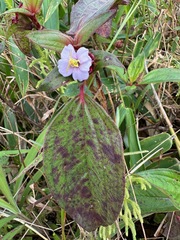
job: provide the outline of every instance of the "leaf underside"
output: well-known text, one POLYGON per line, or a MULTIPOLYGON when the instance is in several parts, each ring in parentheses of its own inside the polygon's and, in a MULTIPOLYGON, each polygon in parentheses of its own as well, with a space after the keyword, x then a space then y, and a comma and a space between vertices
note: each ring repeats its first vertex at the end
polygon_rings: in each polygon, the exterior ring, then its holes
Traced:
POLYGON ((50 189, 55 199, 62 208, 82 227, 87 231, 92 231, 101 225, 106 226, 112 224, 117 218, 121 209, 124 196, 124 165, 122 143, 119 131, 114 123, 103 109, 92 99, 85 94, 85 103, 80 105, 79 96, 71 100, 60 112, 53 121, 48 130, 44 146, 44 169, 50 189))

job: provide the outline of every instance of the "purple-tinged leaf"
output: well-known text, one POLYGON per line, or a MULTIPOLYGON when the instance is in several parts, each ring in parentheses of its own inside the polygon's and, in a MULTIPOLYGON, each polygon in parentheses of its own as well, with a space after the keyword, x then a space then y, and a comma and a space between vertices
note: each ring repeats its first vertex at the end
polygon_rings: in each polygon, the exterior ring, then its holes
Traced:
POLYGON ((125 175, 121 135, 115 124, 100 105, 99 105, 92 99, 85 94, 85 102, 81 105, 79 96, 71 100, 60 112, 49 127, 46 137, 44 147, 44 168, 49 188, 58 204, 62 208, 82 227, 88 231, 92 231, 101 225, 106 226, 112 224, 117 218, 120 212, 124 196, 125 175))
POLYGON ((98 70, 104 67, 113 66, 119 67, 120 68, 124 68, 123 64, 122 64, 114 54, 101 50, 91 50, 91 51, 95 58, 95 70, 98 70))
POLYGON ((73 44, 73 39, 69 36, 60 32, 61 31, 51 30, 40 30, 38 31, 34 31, 28 34, 27 37, 33 42, 41 46, 42 47, 53 50, 57 52, 59 52, 63 49, 65 45, 72 44, 73 44))
POLYGON ((105 13, 101 15, 96 18, 91 20, 82 27, 77 33, 74 38, 74 45, 76 46, 80 46, 87 41, 92 34, 102 25, 115 13, 112 9, 111 11, 105 13))
POLYGON ((24 0, 23 7, 25 8, 32 13, 36 14, 40 12, 38 11, 40 11, 43 0, 34 0, 28 1, 30 0, 24 0))
POLYGON ((42 83, 39 88, 34 91, 40 92, 38 91, 44 91, 51 92, 55 90, 61 86, 65 83, 65 80, 67 83, 68 78, 65 78, 61 75, 60 74, 57 67, 55 67, 47 76, 42 83))
POLYGON ((25 30, 21 31, 21 29, 17 29, 19 30, 15 33, 14 32, 13 39, 14 41, 23 54, 28 55, 26 56, 31 56, 30 52, 31 50, 31 44, 29 40, 26 36, 28 31, 25 30))
POLYGON ((11 21, 10 19, 8 23, 9 29, 8 27, 6 33, 6 37, 8 40, 10 36, 13 35, 13 39, 20 50, 26 55, 30 56, 31 54, 30 55, 31 48, 31 44, 29 40, 26 36, 30 31, 32 28, 32 23, 30 19, 26 16, 23 14, 18 14, 18 24, 16 23, 11 23, 11 21))
POLYGON ((96 30, 96 33, 105 38, 108 38, 110 36, 112 23, 112 18, 111 18, 96 30))
POLYGON ((68 34, 73 35, 75 35, 77 31, 83 27, 84 27, 85 24, 91 20, 96 18, 100 15, 104 14, 105 13, 111 8, 115 1, 116 0, 79 0, 73 7, 71 13, 71 26, 69 32, 68 30, 68 34))

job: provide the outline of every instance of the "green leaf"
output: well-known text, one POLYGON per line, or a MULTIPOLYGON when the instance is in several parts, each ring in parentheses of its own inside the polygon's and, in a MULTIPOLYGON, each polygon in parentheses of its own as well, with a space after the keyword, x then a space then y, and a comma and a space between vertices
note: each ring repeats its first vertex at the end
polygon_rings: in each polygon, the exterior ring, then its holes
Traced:
POLYGON ((94 55, 95 59, 95 64, 96 62, 95 66, 96 70, 99 70, 101 68, 107 67, 113 70, 115 69, 112 67, 117 67, 118 69, 119 70, 124 72, 124 67, 123 65, 115 55, 111 53, 101 50, 91 50, 91 53, 94 55))
POLYGON ((60 26, 59 21, 59 10, 58 6, 62 0, 45 0, 47 1, 43 1, 42 13, 43 13, 44 18, 46 18, 43 24, 44 27, 48 29, 60 30, 59 29, 60 26))
POLYGON ((120 134, 115 124, 101 107, 92 99, 87 95, 85 95, 85 103, 80 103, 79 97, 73 98, 60 112, 50 126, 46 136, 44 147, 44 168, 49 187, 54 197, 61 207, 81 226, 88 231, 92 231, 101 225, 107 226, 111 224, 115 221, 119 214, 123 200, 124 194, 124 167, 122 143, 120 134))
POLYGON ((42 47, 56 51, 61 51, 64 47, 64 46, 69 44, 73 44, 73 39, 69 36, 58 31, 54 30, 40 30, 38 31, 34 31, 28 34, 27 37, 33 42, 41 46, 42 47))
POLYGON ((0 164, 0 184, 1 182, 0 189, 1 191, 8 201, 9 203, 6 202, 2 199, 0 199, 1 200, 0 205, 2 208, 4 203, 4 207, 8 209, 9 210, 14 213, 18 213, 19 211, 19 210, 15 201, 13 197, 9 186, 6 180, 6 177, 3 170, 2 166, 0 164))
POLYGON ((148 169, 164 168, 169 168, 173 169, 177 171, 180 171, 180 162, 177 158, 165 157, 166 158, 161 158, 156 161, 154 161, 149 165, 145 168, 148 169))
POLYGON ((103 14, 99 16, 98 17, 91 20, 87 23, 81 28, 79 30, 76 34, 74 38, 75 44, 75 46, 80 46, 87 41, 94 32, 110 18, 114 13, 114 11, 110 11, 108 12, 103 14))
POLYGON ((51 17, 54 12, 55 12, 62 0, 51 0, 49 6, 48 4, 48 9, 46 14, 44 22, 47 22, 51 17))
MULTIPOLYGON (((4 124, 5 128, 13 132, 18 132, 18 126, 17 122, 16 117, 13 110, 12 109, 8 107, 4 107, 3 111, 4 113, 3 112, 4 124)), ((17 149, 18 143, 18 137, 13 134, 8 134, 6 137, 8 141, 9 148, 12 149, 17 149)))
POLYGON ((55 67, 47 76, 44 80, 40 86, 36 91, 46 91, 50 92, 55 90, 61 86, 66 82, 67 82, 67 78, 65 78, 61 75, 60 74, 57 67, 55 67))
POLYGON ((14 41, 10 39, 11 44, 10 47, 11 54, 12 60, 13 65, 12 66, 14 71, 15 79, 17 83, 22 96, 25 96, 29 85, 29 77, 28 66, 26 62, 26 58, 25 56, 14 43, 14 41))
POLYGON ((84 27, 85 24, 91 20, 97 18, 98 16, 103 14, 107 12, 111 7, 114 4, 115 0, 105 0, 101 1, 97 0, 92 1, 90 0, 79 0, 73 7, 71 13, 71 26, 69 32, 68 30, 68 34, 72 35, 76 34, 77 30, 78 32, 80 28, 84 27))
POLYGON ((161 168, 163 169, 156 169, 148 170, 141 172, 138 173, 138 175, 142 177, 149 182, 152 186, 153 187, 157 189, 168 197, 177 209, 180 209, 180 190, 179 192, 180 186, 180 172, 175 171, 173 170, 167 169, 161 168))
POLYGON ((116 123, 118 127, 118 129, 124 120, 126 115, 126 109, 123 105, 122 103, 121 105, 117 107, 116 114, 116 123))
POLYGON ((5 9, 8 7, 9 9, 13 7, 13 3, 12 0, 4 0, 4 2, 2 0, 0 5, 1 5, 1 12, 3 13, 5 9), (5 2, 5 3, 4 3, 5 2))
POLYGON ((150 37, 146 45, 145 46, 143 51, 146 59, 150 56, 151 56, 152 53, 157 49, 161 39, 161 33, 157 32, 155 36, 153 37, 154 38, 150 37))
MULTIPOLYGON (((34 145, 32 146, 24 160, 24 162, 21 167, 18 173, 20 174, 24 169, 26 167, 27 167, 32 164, 36 161, 36 157, 40 150, 44 141, 44 138, 46 134, 46 129, 44 129, 38 137, 34 143, 34 145)), ((14 194, 18 192, 21 187, 21 184, 23 180, 25 173, 21 175, 22 176, 18 178, 16 182, 13 191, 14 189, 14 194)), ((22 198, 21 201, 23 201, 26 199, 22 198)), ((35 181, 33 176, 32 180, 35 181)), ((19 195, 16 195, 16 199, 18 196, 19 195)))
POLYGON ((137 80, 137 79, 143 71, 144 69, 144 65, 145 59, 144 54, 141 54, 139 55, 135 58, 133 60, 128 67, 128 70, 127 70, 130 82, 132 83, 137 80))
POLYGON ((23 230, 24 226, 25 225, 20 225, 18 226, 6 234, 2 239, 3 240, 13 240, 15 235, 19 233, 23 230))
POLYGON ((43 0, 34 0, 28 1, 30 0, 24 0, 23 5, 23 7, 27 9, 32 13, 36 14, 40 11, 43 0))
POLYGON ((164 193, 160 191, 154 186, 151 187, 153 188, 147 188, 146 190, 142 190, 140 186, 136 184, 133 184, 133 192, 132 191, 132 190, 129 191, 131 198, 134 199, 133 194, 134 191, 135 192, 136 198, 140 208, 142 216, 146 216, 150 214, 158 213, 163 212, 169 212, 176 211, 177 209, 174 205, 169 197, 164 193))
POLYGON ((16 215, 11 215, 5 218, 0 219, 0 229, 2 229, 2 227, 8 223, 16 217, 16 215))
POLYGON ((17 13, 23 14, 27 16, 33 16, 33 13, 32 13, 27 10, 23 8, 13 8, 11 9, 10 9, 4 12, 2 15, 8 14, 17 13))
POLYGON ((28 149, 20 149, 16 150, 12 150, 0 151, 0 157, 7 156, 15 155, 24 154, 28 152, 30 150, 28 149))
POLYGON ((168 151, 172 146, 172 140, 171 136, 167 133, 163 133, 149 137, 146 138, 141 141, 140 142, 142 151, 143 150, 148 150, 149 152, 153 157, 154 158, 159 156, 163 153, 168 151), (157 151, 159 148, 159 152, 154 155, 153 153, 157 151))
MULTIPOLYGON (((141 151, 141 149, 138 134, 136 127, 136 124, 133 112, 131 108, 126 108, 126 114, 125 118, 126 122, 126 132, 128 139, 128 152, 137 152, 141 151)), ((136 154, 134 155, 130 155, 129 158, 129 167, 131 168, 142 158, 142 154, 136 154)), ((142 168, 138 170, 142 170, 142 168)))
POLYGON ((153 70, 144 76, 143 80, 138 84, 149 84, 154 83, 152 84, 158 83, 171 82, 175 82, 179 83, 180 81, 180 69, 167 68, 163 68, 161 69, 157 69, 153 70))
POLYGON ((1 198, 0 199, 0 208, 4 208, 2 209, 7 210, 12 213, 17 214, 19 213, 19 210, 15 207, 1 198))

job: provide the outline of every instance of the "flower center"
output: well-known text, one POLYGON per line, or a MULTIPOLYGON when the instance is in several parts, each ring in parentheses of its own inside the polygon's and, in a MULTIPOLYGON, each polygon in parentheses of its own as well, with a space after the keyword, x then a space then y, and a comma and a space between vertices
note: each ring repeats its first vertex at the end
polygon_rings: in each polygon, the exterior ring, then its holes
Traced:
POLYGON ((75 59, 74 59, 70 57, 69 62, 69 66, 73 67, 77 67, 75 68, 79 67, 79 60, 75 59))

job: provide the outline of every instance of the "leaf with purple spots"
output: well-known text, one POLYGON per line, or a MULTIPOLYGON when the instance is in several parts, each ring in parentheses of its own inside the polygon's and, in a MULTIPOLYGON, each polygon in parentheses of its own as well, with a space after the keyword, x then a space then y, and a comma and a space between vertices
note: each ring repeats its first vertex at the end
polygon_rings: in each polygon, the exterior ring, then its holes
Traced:
POLYGON ((92 99, 85 94, 85 102, 81 105, 79 96, 69 101, 56 117, 50 126, 45 140, 44 149, 44 168, 49 187, 52 194, 59 205, 62 208, 83 228, 88 231, 92 231, 101 225, 106 226, 112 224, 117 218, 120 212, 124 196, 125 180, 124 164, 122 142, 120 133, 115 124, 101 106, 100 106, 92 99))

